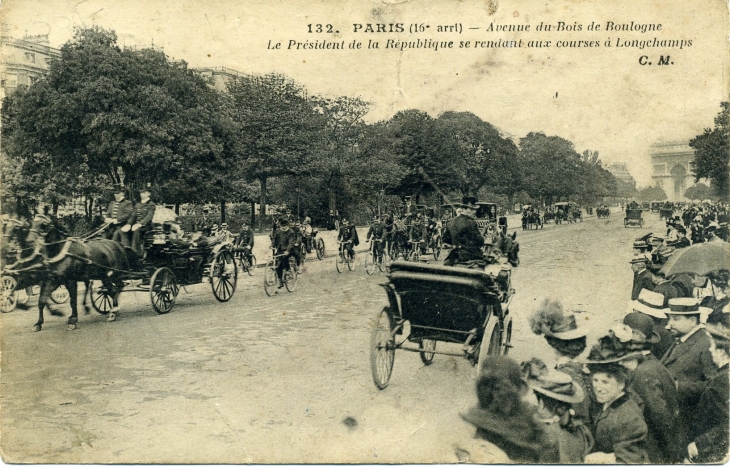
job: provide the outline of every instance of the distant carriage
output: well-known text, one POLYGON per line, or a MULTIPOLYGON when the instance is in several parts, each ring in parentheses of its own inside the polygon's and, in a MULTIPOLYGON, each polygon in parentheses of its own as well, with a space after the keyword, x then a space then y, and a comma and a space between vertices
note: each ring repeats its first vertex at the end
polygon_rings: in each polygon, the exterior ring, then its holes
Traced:
POLYGON ((668 219, 672 218, 675 209, 673 204, 668 202, 667 201, 659 210, 659 215, 660 219, 668 219))
POLYGON ((628 227, 629 225, 643 227, 644 221, 642 217, 642 209, 635 209, 627 208, 626 213, 624 220, 624 226, 628 227))
POLYGON ((567 221, 569 223, 582 222, 582 213, 579 206, 574 202, 559 202, 555 203, 556 223, 560 223, 563 221, 567 221))
POLYGON ((601 219, 602 218, 609 218, 610 216, 610 209, 607 207, 598 207, 600 208, 596 208, 596 212, 597 218, 601 219))

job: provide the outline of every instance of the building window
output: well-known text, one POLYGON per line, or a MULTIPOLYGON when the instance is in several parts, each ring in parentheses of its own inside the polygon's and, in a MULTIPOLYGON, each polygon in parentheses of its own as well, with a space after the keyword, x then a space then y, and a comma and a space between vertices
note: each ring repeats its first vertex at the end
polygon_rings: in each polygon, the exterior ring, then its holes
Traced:
POLYGON ((27 52, 25 53, 26 61, 30 63, 35 63, 35 55, 36 54, 27 52))

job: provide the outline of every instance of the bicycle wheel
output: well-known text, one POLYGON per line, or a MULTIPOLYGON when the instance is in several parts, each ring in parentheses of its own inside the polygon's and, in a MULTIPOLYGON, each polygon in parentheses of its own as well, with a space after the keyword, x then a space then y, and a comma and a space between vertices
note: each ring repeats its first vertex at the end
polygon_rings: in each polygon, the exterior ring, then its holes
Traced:
POLYGON ((216 254, 210 268, 210 283, 213 295, 218 301, 223 302, 230 300, 236 290, 238 270, 233 255, 227 250, 223 250, 216 254))
POLYGON ((433 352, 436 348, 437 341, 429 339, 424 339, 419 342, 419 348, 422 349, 419 353, 420 357, 422 361, 425 365, 430 365, 433 361, 435 354, 433 352))
POLYGON ((325 252, 325 245, 323 239, 319 238, 317 241, 316 249, 317 255, 318 260, 322 260, 324 258, 325 252))
POLYGON ((275 265, 273 261, 266 265, 264 273, 264 287, 265 291, 268 296, 272 296, 276 293, 278 286, 278 280, 275 265))
POLYGON ((389 309, 386 307, 378 314, 376 322, 371 335, 370 350, 370 355, 371 371, 374 383, 381 390, 387 387, 392 371, 394 365, 395 347, 395 340, 392 334, 393 326, 393 320, 389 313, 389 309))
POLYGON ((283 273, 284 282, 287 290, 290 292, 292 292, 296 290, 298 279, 298 274, 296 270, 296 263, 294 259, 290 257, 289 262, 289 269, 283 273))
POLYGON ((440 242, 436 242, 433 247, 433 254, 434 260, 439 260, 441 252, 441 247, 440 242))
POLYGON ((250 256, 250 260, 247 261, 247 267, 246 271, 250 277, 253 275, 256 268, 257 262, 256 258, 252 253, 250 256))
POLYGON ((365 256, 364 261, 364 269, 366 274, 368 275, 372 275, 375 271, 375 264, 373 254, 374 253, 370 252, 365 256))
POLYGON ((345 265, 344 267, 345 260, 344 255, 342 251, 340 251, 336 259, 336 268, 338 273, 342 273, 344 270, 345 265))
POLYGON ((348 269, 352 272, 355 268, 355 263, 354 250, 351 258, 348 253, 344 253, 347 255, 347 261, 346 261, 348 269))

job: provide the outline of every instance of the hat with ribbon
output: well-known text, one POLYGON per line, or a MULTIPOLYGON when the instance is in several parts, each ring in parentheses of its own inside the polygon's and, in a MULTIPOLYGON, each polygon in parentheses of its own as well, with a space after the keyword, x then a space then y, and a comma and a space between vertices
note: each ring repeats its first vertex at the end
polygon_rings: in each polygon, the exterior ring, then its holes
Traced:
POLYGON ((575 382, 569 374, 555 370, 549 369, 540 359, 534 358, 521 364, 522 377, 526 384, 534 391, 556 400, 568 403, 579 403, 584 400, 585 395, 581 387, 575 382))
POLYGON ((669 310, 664 311, 666 314, 681 315, 691 315, 700 314, 701 312, 698 299, 694 298, 680 297, 682 298, 673 298, 669 300, 669 310))
POLYGON ((637 300, 631 301, 629 307, 631 312, 635 311, 660 319, 666 318, 666 313, 668 310, 664 305, 665 298, 663 294, 651 291, 647 289, 642 289, 639 294, 637 300))
POLYGON ((546 299, 530 318, 530 324, 532 331, 536 334, 561 340, 572 340, 587 336, 587 331, 578 327, 575 315, 571 314, 564 314, 562 304, 546 299))
POLYGON ((654 322, 648 315, 638 312, 632 312, 624 316, 623 323, 631 328, 633 332, 632 340, 636 340, 638 342, 642 341, 646 344, 653 344, 658 343, 661 339, 660 335, 654 331, 654 322))
POLYGON ((626 324, 617 324, 612 327, 606 336, 600 338, 598 342, 592 348, 585 363, 590 364, 603 364, 614 363, 643 355, 647 355, 650 351, 644 349, 646 342, 645 336, 639 334, 626 324))

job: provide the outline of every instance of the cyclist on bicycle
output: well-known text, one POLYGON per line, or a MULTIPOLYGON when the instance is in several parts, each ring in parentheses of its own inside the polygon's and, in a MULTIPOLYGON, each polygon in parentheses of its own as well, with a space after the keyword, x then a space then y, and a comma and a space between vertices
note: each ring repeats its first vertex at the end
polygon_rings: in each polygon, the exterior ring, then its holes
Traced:
POLYGON ((311 219, 309 216, 305 216, 305 218, 302 224, 301 228, 303 236, 304 244, 308 253, 311 252, 313 247, 312 242, 312 237, 313 229, 311 225, 311 219))
POLYGON ((355 257, 354 247, 359 245, 359 240, 358 236, 357 231, 354 225, 350 224, 349 220, 343 217, 341 226, 337 238, 338 242, 344 243, 348 253, 351 259, 354 259, 355 257))
POLYGON ((301 273, 301 265, 303 261, 303 255, 302 251, 301 246, 303 242, 303 234, 300 222, 296 220, 291 228, 294 233, 295 237, 295 241, 293 255, 296 260, 297 269, 297 273, 301 273))
MULTIPOLYGON (((368 231, 366 241, 373 241, 373 254, 375 264, 382 262, 383 254, 384 242, 387 234, 386 229, 384 224, 378 216, 375 216, 369 230, 368 231)), ((387 216, 383 216, 383 221, 384 221, 387 216)))
POLYGON ((419 212, 414 218, 410 228, 409 237, 409 243, 421 242, 418 244, 422 254, 426 254, 426 245, 425 243, 427 235, 426 226, 423 222, 423 215, 419 212))
POLYGON ((243 221, 241 231, 235 241, 234 246, 250 264, 251 260, 252 249, 254 245, 254 234, 245 221, 244 223, 243 221))
POLYGON ((280 257, 276 270, 279 283, 278 287, 281 288, 284 286, 283 279, 283 274, 284 270, 289 268, 289 258, 292 257, 296 259, 294 254, 296 239, 296 235, 289 226, 289 222, 287 218, 282 218, 279 222, 279 226, 273 234, 272 246, 273 246, 275 255, 285 255, 280 257))

